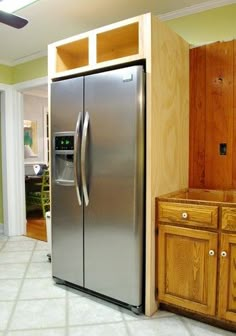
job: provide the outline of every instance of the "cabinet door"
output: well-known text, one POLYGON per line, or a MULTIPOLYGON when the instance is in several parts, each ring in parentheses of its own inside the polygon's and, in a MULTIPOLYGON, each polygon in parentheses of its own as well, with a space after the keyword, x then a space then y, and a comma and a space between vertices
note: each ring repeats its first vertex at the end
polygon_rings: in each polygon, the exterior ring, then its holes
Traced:
POLYGON ((221 319, 225 319, 231 321, 236 322, 236 235, 230 234, 222 234, 221 242, 220 271, 219 294, 219 303, 218 314, 221 319))
POLYGON ((217 251, 217 234, 210 232, 164 225, 160 225, 158 259, 159 269, 158 280, 159 288, 159 301, 172 304, 209 315, 215 315, 215 306, 217 262, 216 249, 217 251))

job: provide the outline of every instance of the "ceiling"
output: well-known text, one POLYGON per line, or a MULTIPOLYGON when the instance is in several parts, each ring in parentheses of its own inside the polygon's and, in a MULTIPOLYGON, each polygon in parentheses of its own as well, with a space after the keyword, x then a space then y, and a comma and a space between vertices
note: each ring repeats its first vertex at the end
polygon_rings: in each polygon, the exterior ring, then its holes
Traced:
POLYGON ((24 95, 36 96, 42 98, 47 98, 48 96, 48 85, 39 85, 41 86, 34 87, 30 89, 27 89, 22 91, 24 95))
POLYGON ((0 54, 0 64, 6 64, 13 65, 19 63, 29 57, 36 58, 46 54, 47 50, 47 45, 58 40, 74 35, 108 24, 148 12, 152 12, 155 15, 162 15, 170 12, 177 11, 177 13, 184 8, 189 7, 197 10, 205 8, 208 9, 213 6, 214 7, 235 2, 235 0, 212 0, 210 1, 198 0, 103 0, 39 0, 31 5, 17 12, 16 14, 25 17, 29 20, 29 24, 22 29, 18 30, 0 23, 0 39, 1 43, 0 54))

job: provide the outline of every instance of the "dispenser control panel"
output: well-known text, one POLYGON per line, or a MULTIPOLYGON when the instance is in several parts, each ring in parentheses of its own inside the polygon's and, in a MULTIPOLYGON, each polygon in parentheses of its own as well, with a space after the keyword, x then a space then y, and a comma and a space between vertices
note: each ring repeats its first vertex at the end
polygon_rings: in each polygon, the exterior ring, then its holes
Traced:
POLYGON ((56 135, 55 138, 55 150, 58 151, 73 151, 74 149, 74 136, 72 135, 56 135))

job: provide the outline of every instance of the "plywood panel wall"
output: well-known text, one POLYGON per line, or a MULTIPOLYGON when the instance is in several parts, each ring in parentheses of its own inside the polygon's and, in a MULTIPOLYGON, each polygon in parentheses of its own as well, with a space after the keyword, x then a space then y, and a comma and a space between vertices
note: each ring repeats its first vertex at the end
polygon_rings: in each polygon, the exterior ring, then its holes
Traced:
POLYGON ((233 177, 235 173, 235 164, 233 168, 233 150, 234 135, 234 110, 233 106, 234 88, 234 53, 234 42, 219 42, 190 50, 190 83, 191 81, 190 94, 190 168, 189 173, 190 187, 194 187, 216 189, 227 189, 233 187, 233 177), (226 156, 220 152, 220 144, 226 144, 227 148, 226 156))
POLYGON ((205 148, 206 146, 205 167, 205 186, 208 188, 221 188, 226 189, 232 187, 232 147, 233 125, 233 41, 221 43, 221 42, 206 46, 206 139, 205 148), (226 143, 227 147, 226 155, 220 155, 220 143, 226 143))
POLYGON ((152 100, 153 105, 152 124, 152 145, 152 155, 153 161, 152 182, 152 194, 156 196, 188 187, 189 151, 189 45, 181 38, 159 21, 157 25, 158 35, 156 41, 156 52, 153 51, 152 59, 153 61, 152 65, 154 69, 152 79, 153 90, 154 94, 152 100))
POLYGON ((192 49, 190 53, 190 125, 190 140, 189 147, 190 145, 189 166, 189 181, 190 187, 195 188, 204 188, 205 184, 205 137, 206 111, 206 46, 201 47, 192 49))
POLYGON ((236 130, 235 132, 236 128, 236 40, 234 40, 233 43, 233 74, 234 78, 233 87, 233 130, 234 128, 233 137, 233 147, 232 151, 233 161, 233 170, 232 175, 233 173, 232 180, 232 186, 234 190, 236 187, 236 130))

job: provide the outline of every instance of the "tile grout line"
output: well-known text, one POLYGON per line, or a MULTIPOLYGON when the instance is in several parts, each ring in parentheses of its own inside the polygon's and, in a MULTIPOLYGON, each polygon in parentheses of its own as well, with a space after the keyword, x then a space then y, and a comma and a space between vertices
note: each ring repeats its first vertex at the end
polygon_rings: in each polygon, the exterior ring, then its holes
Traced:
MULTIPOLYGON (((7 239, 2 241, 3 243, 1 247, 0 248, 0 253, 2 251, 6 244, 9 240, 8 236, 7 239)), ((1 239, 0 241, 1 243, 1 239)))
POLYGON ((82 324, 73 324, 69 326, 71 327, 81 327, 96 326, 107 325, 116 324, 120 324, 124 322, 121 320, 119 321, 111 321, 99 322, 91 323, 93 322, 82 324))
MULTIPOLYGON (((45 277, 47 276, 43 277, 28 277, 25 279, 30 280, 36 280, 51 279, 51 277, 49 276, 45 277)), ((11 280, 20 280, 23 278, 21 277, 9 277, 7 278, 0 278, 0 281, 11 280)), ((21 265, 25 265, 26 264, 27 266, 27 263, 25 263, 21 265)), ((0 302, 2 301, 6 301, 5 300, 1 300, 0 298, 0 302)), ((12 265, 17 265, 15 264, 9 264, 12 265)), ((1 263, 0 265, 2 265, 1 263)), ((4 265, 6 265, 5 263, 4 265)), ((32 263, 31 264, 32 266, 32 263)))
POLYGON ((179 316, 178 317, 178 318, 182 323, 185 328, 189 334, 190 336, 194 336, 194 334, 193 334, 191 329, 188 324, 188 323, 185 322, 183 317, 179 316))
MULTIPOLYGON (((122 312, 122 317, 125 325, 128 336, 133 336, 132 332, 130 331, 129 324, 131 324, 139 322, 144 322, 153 321, 169 319, 175 318, 177 317, 178 319, 178 315, 169 315, 163 316, 157 317, 159 316, 152 318, 154 317, 146 317, 146 316, 134 319, 128 320, 125 319, 123 314, 122 312)), ((191 332, 189 335, 190 336, 194 336, 191 332)))
MULTIPOLYGON (((34 300, 41 301, 52 300, 56 300, 63 299, 63 297, 59 296, 57 297, 51 297, 47 298, 49 297, 41 298, 27 298, 18 300, 18 301, 25 302, 36 301, 34 300)), ((16 299, 14 300, 0 300, 0 302, 12 302, 16 300, 16 299)), ((25 280, 30 280, 32 279, 25 278, 25 280)), ((16 279, 19 280, 21 279, 16 279)), ((40 278, 39 280, 41 280, 40 278)))
MULTIPOLYGON (((20 332, 21 333, 26 332, 39 331, 43 330, 41 331, 61 330, 63 330, 64 332, 65 328, 63 327, 50 327, 46 328, 41 328, 25 329, 14 329, 13 331, 9 330, 6 332, 11 332, 16 333, 20 332)), ((7 334, 4 334, 4 331, 3 334, 3 336, 7 336, 7 334)), ((1 330, 0 333, 2 332, 1 330)))
POLYGON ((9 318, 8 321, 7 325, 4 332, 4 336, 8 334, 9 328, 11 324, 13 316, 15 312, 18 301, 24 282, 25 278, 26 280, 26 275, 28 271, 29 267, 30 266, 34 251, 36 250, 37 242, 38 241, 35 241, 35 245, 32 250, 31 253, 30 257, 28 262, 20 284, 16 298, 15 298, 11 313, 9 318))
MULTIPOLYGON (((97 326, 112 325, 117 324, 115 325, 122 324, 123 321, 112 321, 110 322, 103 322, 92 324, 75 324, 68 327, 77 328, 83 328, 97 326)), ((53 327, 47 327, 33 328, 27 329, 29 328, 23 329, 14 329, 13 332, 36 331, 46 330, 50 330, 54 329, 63 330, 68 329, 60 325, 60 327, 55 326, 53 327)), ((65 335, 68 336, 68 334, 65 335)))
POLYGON ((121 308, 119 308, 121 313, 122 318, 125 328, 126 332, 128 336, 132 336, 132 334, 130 332, 127 321, 126 320, 124 317, 123 313, 121 308))

